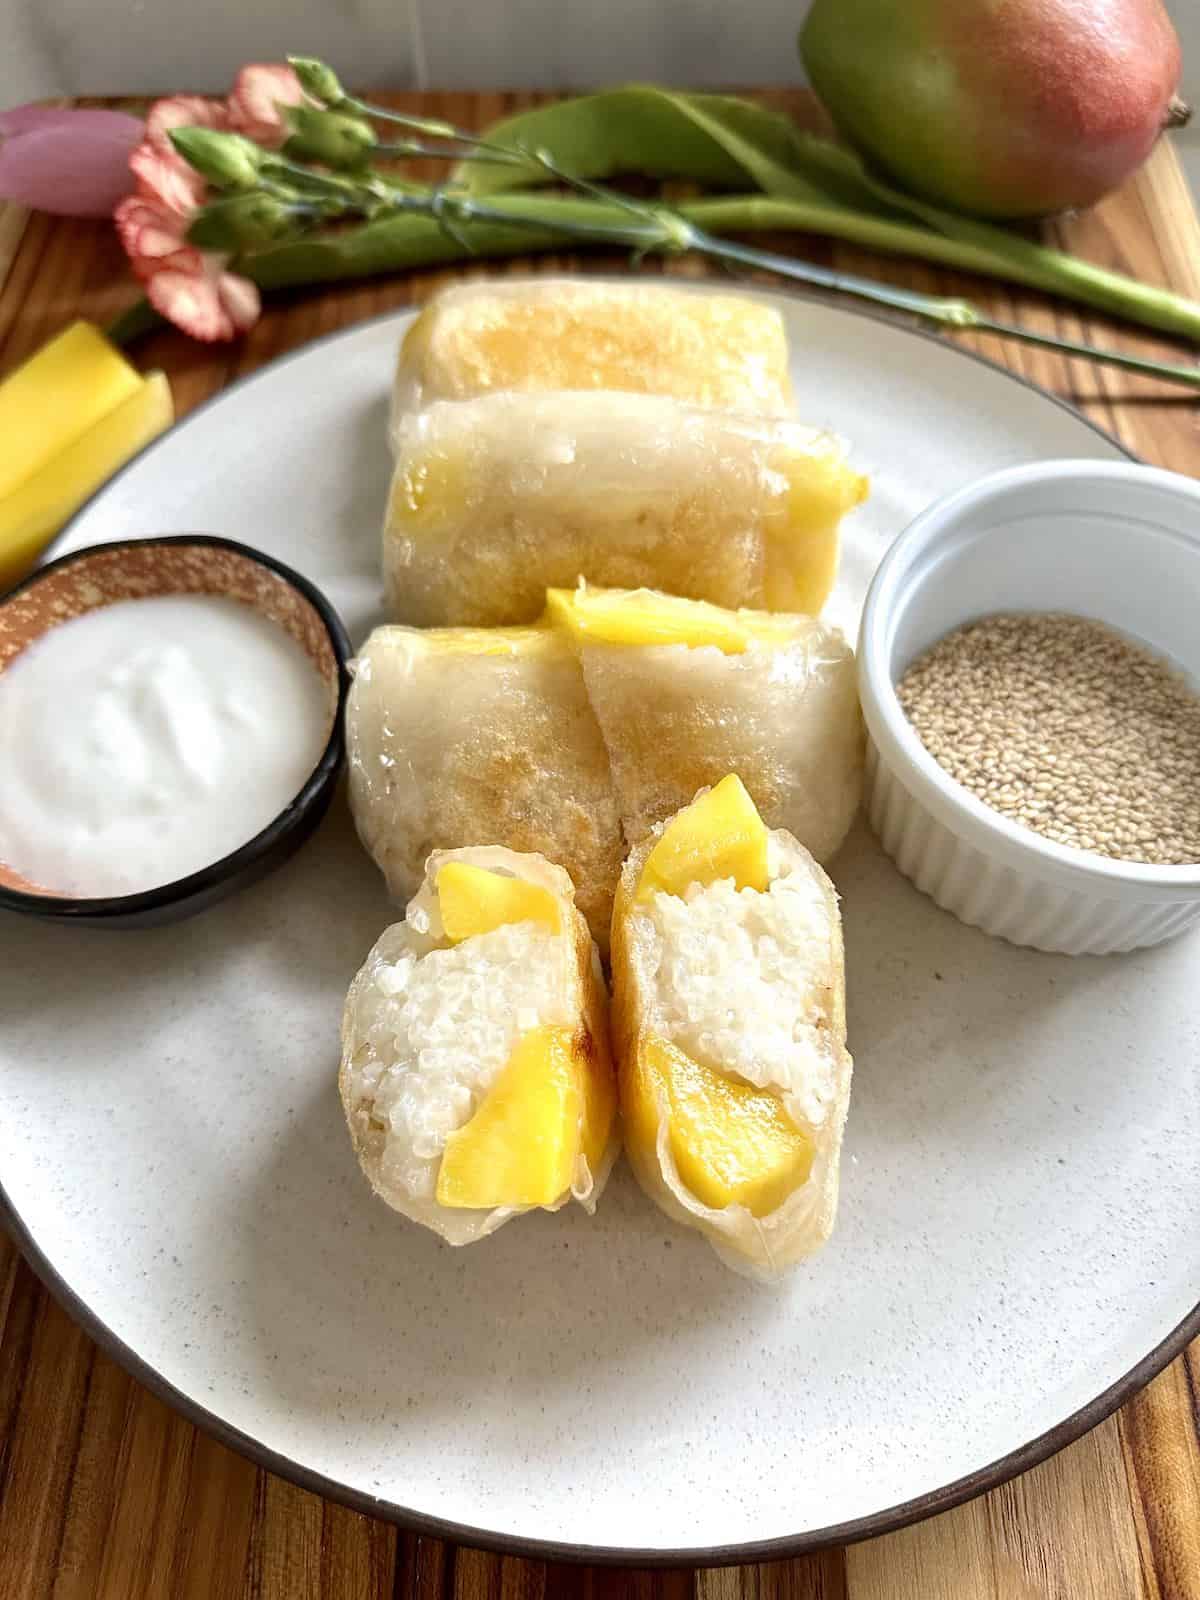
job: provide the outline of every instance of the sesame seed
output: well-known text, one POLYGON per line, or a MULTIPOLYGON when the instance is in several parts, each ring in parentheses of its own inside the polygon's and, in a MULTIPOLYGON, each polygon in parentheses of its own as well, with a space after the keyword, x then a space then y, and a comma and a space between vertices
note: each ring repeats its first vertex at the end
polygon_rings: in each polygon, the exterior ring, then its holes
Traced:
POLYGON ((908 668, 897 687, 901 705, 925 747, 952 777, 999 813, 1069 847, 1113 858, 1159 865, 1200 864, 1200 695, 1170 663, 1100 622, 1066 613, 1011 613, 986 617, 950 632, 908 668))

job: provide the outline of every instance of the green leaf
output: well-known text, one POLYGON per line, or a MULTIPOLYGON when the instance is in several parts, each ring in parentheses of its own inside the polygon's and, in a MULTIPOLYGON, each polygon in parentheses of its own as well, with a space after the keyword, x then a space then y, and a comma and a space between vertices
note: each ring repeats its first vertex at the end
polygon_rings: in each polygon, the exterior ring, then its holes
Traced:
MULTIPOLYGON (((707 94, 681 95, 651 86, 632 85, 553 104, 505 119, 486 131, 487 140, 505 147, 550 151, 560 167, 579 177, 600 181, 625 174, 688 179, 710 187, 745 190, 748 180, 763 189, 772 171, 783 182, 791 164, 797 133, 788 118, 736 97, 707 94)), ((456 169, 453 181, 479 196, 533 187, 539 179, 526 171, 467 160, 456 169)), ((555 181, 548 173, 542 182, 555 181)))
MULTIPOLYGON (((788 118, 764 111, 755 119, 748 119, 739 114, 748 104, 731 97, 694 95, 658 90, 663 114, 670 114, 690 125, 728 155, 762 192, 770 196, 839 207, 845 203, 836 186, 817 181, 801 168, 797 130, 788 118)), ((863 206, 863 210, 880 210, 878 204, 863 206)))
MULTIPOLYGON (((1192 301, 1075 258, 1015 231, 954 213, 900 190, 868 169, 852 150, 797 128, 788 118, 736 97, 667 91, 653 86, 631 86, 565 101, 503 120, 486 137, 504 145, 547 149, 562 170, 599 181, 634 172, 659 180, 686 179, 717 188, 756 186, 765 197, 797 204, 811 217, 808 223, 780 221, 779 227, 798 227, 1020 283, 1200 342, 1200 308, 1192 301)), ((529 188, 535 180, 519 170, 466 162, 457 169, 456 179, 477 196, 529 188)))

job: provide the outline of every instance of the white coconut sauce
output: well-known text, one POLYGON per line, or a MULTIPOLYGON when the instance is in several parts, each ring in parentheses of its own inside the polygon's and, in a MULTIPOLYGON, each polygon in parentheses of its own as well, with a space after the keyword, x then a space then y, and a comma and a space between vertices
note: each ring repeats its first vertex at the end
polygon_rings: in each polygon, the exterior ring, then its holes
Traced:
POLYGON ((284 630, 245 604, 218 596, 182 595, 130 600, 95 610, 53 628, 17 656, 0 678, 0 860, 35 885, 82 898, 132 893, 160 886, 207 866, 254 838, 294 798, 312 773, 330 734, 331 710, 328 688, 302 649, 284 630))

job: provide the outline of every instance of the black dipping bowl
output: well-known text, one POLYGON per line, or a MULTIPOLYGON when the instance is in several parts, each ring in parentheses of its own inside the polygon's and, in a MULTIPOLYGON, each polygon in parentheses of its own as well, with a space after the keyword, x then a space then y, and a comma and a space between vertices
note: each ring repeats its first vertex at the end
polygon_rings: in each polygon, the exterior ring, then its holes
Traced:
POLYGON ((0 600, 0 674, 30 644, 61 623, 116 601, 165 595, 202 594, 231 598, 251 606, 290 635, 300 645, 327 686, 331 728, 322 755, 299 793, 266 828, 234 852, 179 880, 139 893, 97 898, 74 898, 31 884, 0 861, 0 908, 46 918, 114 928, 143 927, 185 919, 264 876, 289 858, 312 833, 330 805, 343 758, 343 713, 351 648, 342 622, 325 596, 305 578, 273 558, 232 541, 202 534, 115 542, 72 552, 40 568, 0 600))

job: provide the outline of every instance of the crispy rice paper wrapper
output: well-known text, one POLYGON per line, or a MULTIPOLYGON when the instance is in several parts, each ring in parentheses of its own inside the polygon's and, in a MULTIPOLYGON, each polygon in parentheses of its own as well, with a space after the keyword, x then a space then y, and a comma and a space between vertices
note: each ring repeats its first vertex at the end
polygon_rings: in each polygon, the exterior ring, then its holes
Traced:
POLYGON ((430 302, 412 324, 401 344, 393 396, 393 421, 439 400, 463 400, 502 390, 540 391, 608 389, 670 396, 696 405, 786 415, 792 406, 786 334, 778 311, 746 295, 697 291, 651 283, 620 283, 556 278, 525 282, 487 281, 450 287, 430 302))
MULTIPOLYGON (((432 854, 405 919, 383 932, 350 988, 344 1009, 339 1090, 356 1156, 375 1193, 401 1214, 431 1229, 452 1245, 468 1244, 487 1236, 530 1204, 447 1204, 440 1196, 453 1140, 471 1137, 494 1092, 505 1095, 507 1158, 521 1160, 521 1144, 560 1140, 562 1192, 544 1193, 537 1204, 553 1211, 573 1198, 593 1212, 619 1149, 615 1088, 608 1042, 607 1001, 596 948, 575 905, 570 875, 541 856, 486 846, 432 854), (450 863, 530 884, 557 913, 554 928, 526 919, 453 941, 447 933, 438 892, 439 874, 450 863), (571 1093, 555 1096, 523 1067, 523 1098, 510 1093, 503 1075, 519 1053, 548 1039, 553 1047, 543 1052, 547 1067, 567 1076, 571 1093)), ((476 1147, 472 1182, 512 1181, 479 1167, 476 1147)), ((497 1149, 494 1124, 482 1152, 497 1149)))
POLYGON ((355 661, 346 719, 350 803, 360 837, 400 902, 416 892, 429 852, 498 838, 517 851, 536 851, 561 864, 571 876, 580 909, 605 951, 613 892, 624 851, 607 753, 584 687, 578 660, 570 641, 555 630, 425 631, 385 626, 374 630, 355 661))
POLYGON ((461 402, 439 402, 403 418, 382 540, 383 569, 390 617, 417 626, 494 626, 535 621, 548 587, 571 587, 581 576, 592 583, 623 588, 650 587, 727 606, 817 613, 836 576, 840 519, 866 495, 866 482, 848 465, 842 441, 792 421, 695 408, 672 398, 601 391, 550 394, 501 392, 461 402))
POLYGON ((618 806, 627 840, 636 844, 654 824, 671 816, 698 791, 734 771, 741 777, 767 827, 787 829, 821 862, 828 861, 840 846, 858 810, 862 786, 864 735, 857 695, 854 653, 839 630, 806 615, 743 612, 727 615, 731 627, 745 630, 745 648, 731 653, 711 644, 617 642, 584 634, 577 638, 587 691, 607 748, 618 806))

